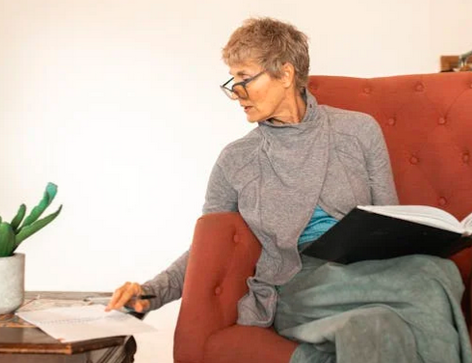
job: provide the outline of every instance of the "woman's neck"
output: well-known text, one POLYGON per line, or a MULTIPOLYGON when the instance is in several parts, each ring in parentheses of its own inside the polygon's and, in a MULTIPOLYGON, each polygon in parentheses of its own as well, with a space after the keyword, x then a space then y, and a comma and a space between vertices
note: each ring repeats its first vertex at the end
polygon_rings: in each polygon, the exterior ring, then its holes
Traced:
POLYGON ((301 93, 296 89, 291 90, 286 99, 286 104, 283 110, 280 114, 270 118, 269 121, 275 125, 292 124, 296 124, 301 122, 306 112, 306 102, 303 97, 301 93))

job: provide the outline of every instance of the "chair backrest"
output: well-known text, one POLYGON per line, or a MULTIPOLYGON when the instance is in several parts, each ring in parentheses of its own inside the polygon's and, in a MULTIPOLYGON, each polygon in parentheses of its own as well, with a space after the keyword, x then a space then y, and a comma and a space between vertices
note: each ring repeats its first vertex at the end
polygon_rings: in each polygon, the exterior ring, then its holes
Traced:
MULTIPOLYGON (((460 220, 472 211, 472 72, 449 73, 397 76, 365 79, 359 78, 328 76, 310 76, 308 88, 315 96, 319 103, 341 108, 363 112, 372 115, 380 125, 383 131, 389 151, 397 190, 401 204, 431 205, 446 210, 460 220)), ((472 265, 472 247, 452 257, 458 266, 466 286, 470 286, 472 265)), ((470 321, 470 289, 464 295, 463 306, 466 317, 470 321)))
POLYGON ((368 113, 376 119, 382 128, 389 150, 395 181, 401 204, 416 204, 436 206, 451 213, 460 219, 472 212, 472 72, 461 72, 375 78, 368 79, 326 76, 311 76, 309 82, 309 88, 321 104, 368 113))

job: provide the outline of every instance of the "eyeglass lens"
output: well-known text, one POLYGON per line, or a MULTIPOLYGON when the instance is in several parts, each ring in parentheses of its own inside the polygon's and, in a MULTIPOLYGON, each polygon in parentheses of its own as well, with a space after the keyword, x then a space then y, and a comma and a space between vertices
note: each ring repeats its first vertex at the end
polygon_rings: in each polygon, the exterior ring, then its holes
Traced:
POLYGON ((246 90, 244 86, 240 84, 236 84, 231 87, 232 92, 231 96, 232 97, 238 96, 236 97, 242 99, 247 99, 248 97, 247 91, 246 90))
POLYGON ((248 97, 247 93, 243 86, 239 85, 236 85, 236 87, 228 88, 230 87, 221 87, 225 94, 231 99, 236 99, 238 98, 243 99, 247 99, 248 97))

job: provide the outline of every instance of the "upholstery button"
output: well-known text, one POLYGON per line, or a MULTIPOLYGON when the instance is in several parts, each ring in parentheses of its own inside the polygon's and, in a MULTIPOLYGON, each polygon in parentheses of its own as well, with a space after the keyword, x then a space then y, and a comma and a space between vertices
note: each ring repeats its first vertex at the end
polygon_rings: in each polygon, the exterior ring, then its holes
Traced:
POLYGON ((363 91, 365 92, 363 93, 370 94, 371 92, 371 88, 369 87, 365 87, 363 91))
POLYGON ((444 206, 448 203, 447 202, 446 198, 442 197, 440 197, 438 201, 439 203, 439 205, 444 206))
POLYGON ((464 153, 462 156, 462 159, 464 163, 468 163, 470 159, 470 155, 468 153, 464 153))
POLYGON ((416 91, 420 92, 424 90, 424 85, 422 83, 418 83, 415 88, 416 90, 416 91))
POLYGON ((395 118, 389 118, 387 122, 389 123, 387 124, 391 126, 395 125, 396 121, 395 118))
POLYGON ((446 124, 446 119, 444 117, 440 117, 438 121, 439 124, 442 125, 446 124))
POLYGON ((234 243, 238 243, 240 242, 240 238, 239 235, 235 234, 233 238, 234 243))
POLYGON ((217 295, 220 295, 222 293, 222 289, 219 285, 218 287, 216 287, 214 292, 216 296, 217 295))
POLYGON ((410 163, 412 164, 416 164, 420 161, 419 160, 417 157, 413 156, 410 158, 410 163))

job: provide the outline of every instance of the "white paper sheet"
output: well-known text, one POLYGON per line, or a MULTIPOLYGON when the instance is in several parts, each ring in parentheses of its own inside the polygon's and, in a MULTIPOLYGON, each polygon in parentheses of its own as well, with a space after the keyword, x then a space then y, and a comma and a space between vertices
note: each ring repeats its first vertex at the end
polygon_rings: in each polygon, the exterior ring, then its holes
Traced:
POLYGON ((16 314, 26 321, 38 327, 50 336, 63 342, 69 342, 123 335, 133 335, 147 332, 156 331, 156 329, 131 315, 116 311, 105 312, 105 305, 88 305, 90 306, 68 307, 53 308, 44 310, 17 312, 16 314))

